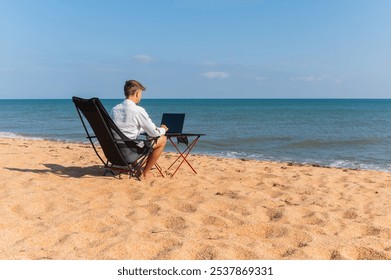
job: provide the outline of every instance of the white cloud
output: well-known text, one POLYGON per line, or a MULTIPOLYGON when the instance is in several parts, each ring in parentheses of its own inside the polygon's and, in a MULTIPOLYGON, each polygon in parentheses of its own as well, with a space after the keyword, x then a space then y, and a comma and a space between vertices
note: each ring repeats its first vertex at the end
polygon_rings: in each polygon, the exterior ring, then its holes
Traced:
POLYGON ((312 82, 316 82, 323 81, 324 79, 324 77, 320 76, 308 75, 310 76, 300 76, 292 77, 291 76, 290 81, 297 81, 312 82))
POLYGON ((202 75, 204 78, 211 79, 217 79, 215 78, 222 79, 229 78, 230 76, 230 74, 225 72, 204 72, 206 73, 202 73, 202 75))
POLYGON ((137 61, 141 63, 147 64, 152 62, 153 60, 154 62, 154 58, 148 55, 142 54, 138 55, 134 55, 133 58, 137 61))

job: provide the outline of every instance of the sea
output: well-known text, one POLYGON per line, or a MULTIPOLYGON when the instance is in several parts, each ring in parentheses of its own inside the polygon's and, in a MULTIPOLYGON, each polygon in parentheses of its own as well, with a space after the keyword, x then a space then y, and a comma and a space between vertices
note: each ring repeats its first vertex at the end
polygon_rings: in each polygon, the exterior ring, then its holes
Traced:
MULTIPOLYGON (((155 124, 160 125, 162 113, 186 113, 184 132, 204 133, 192 153, 223 157, 309 164, 334 167, 375 170, 391 172, 391 99, 143 99, 140 105, 146 109, 155 124)), ((45 100, 39 99, 23 100, 2 99, 0 103, 0 137, 13 138, 42 139, 67 142, 88 143, 85 133, 73 103, 71 99, 55 99, 45 100)), ((101 99, 107 111, 123 100, 117 99, 101 99)), ((170 151, 174 149, 168 145, 166 150, 170 151)))

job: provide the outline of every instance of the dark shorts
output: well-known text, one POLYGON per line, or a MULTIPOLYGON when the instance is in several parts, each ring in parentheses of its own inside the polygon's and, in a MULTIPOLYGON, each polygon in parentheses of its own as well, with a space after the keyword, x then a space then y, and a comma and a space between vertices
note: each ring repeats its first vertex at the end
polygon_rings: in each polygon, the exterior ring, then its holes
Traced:
POLYGON ((128 163, 132 163, 139 159, 142 155, 143 154, 138 153, 137 149, 132 149, 125 147, 120 147, 120 151, 125 159, 128 163))
POLYGON ((151 147, 150 142, 147 142, 147 146, 144 148, 130 148, 128 147, 124 144, 118 144, 120 151, 123 156, 128 163, 132 163, 139 159, 139 158, 145 154, 145 151, 151 147))

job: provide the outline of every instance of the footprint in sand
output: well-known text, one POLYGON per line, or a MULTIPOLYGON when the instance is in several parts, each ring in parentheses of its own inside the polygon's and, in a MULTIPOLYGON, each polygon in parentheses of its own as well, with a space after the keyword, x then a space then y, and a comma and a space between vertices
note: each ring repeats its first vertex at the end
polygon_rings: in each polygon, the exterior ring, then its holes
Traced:
POLYGON ((391 258, 391 256, 386 254, 387 253, 383 253, 371 248, 363 247, 358 247, 357 250, 357 255, 356 259, 359 260, 390 260, 391 258))
POLYGON ((322 214, 321 213, 313 212, 309 212, 309 213, 305 215, 302 217, 304 220, 306 224, 313 225, 318 225, 325 224, 325 220, 322 214))
POLYGON ((330 260, 343 260, 345 259, 338 250, 332 250, 330 256, 330 260))
POLYGON ((307 247, 311 243, 313 239, 310 233, 303 228, 299 229, 301 230, 297 229, 295 230, 288 235, 292 236, 290 238, 292 245, 294 245, 299 248, 307 247))
POLYGON ((170 259, 170 257, 173 251, 177 250, 183 246, 183 243, 175 239, 169 239, 171 240, 166 240, 164 245, 162 249, 157 253, 155 257, 151 258, 154 260, 159 260, 170 259))
POLYGON ((214 247, 210 246, 205 246, 196 254, 195 259, 200 260, 213 260, 217 259, 217 253, 214 247))
POLYGON ((181 231, 187 228, 186 220, 182 217, 171 217, 166 220, 165 225, 166 228, 173 231, 181 231))
POLYGON ((343 218, 346 219, 355 219, 359 216, 358 215, 354 209, 350 209, 346 210, 343 214, 343 218))
POLYGON ((129 192, 131 193, 127 193, 128 198, 132 201, 134 201, 141 200, 144 195, 144 193, 140 192, 129 192))
POLYGON ((204 225, 209 225, 218 227, 222 227, 226 228, 227 227, 227 223, 222 219, 214 216, 209 216, 205 218, 204 217, 203 221, 202 221, 204 225))
POLYGON ((233 212, 237 213, 242 216, 248 216, 252 214, 252 212, 248 209, 246 207, 239 205, 241 206, 236 205, 232 204, 234 205, 230 205, 228 209, 233 212))
POLYGON ((257 235, 261 237, 262 238, 270 239, 277 238, 281 238, 286 236, 289 234, 289 230, 285 227, 281 226, 279 226, 268 225, 257 229, 257 235))
POLYGON ((192 213, 196 211, 197 211, 197 207, 192 204, 185 202, 178 202, 177 206, 176 204, 176 209, 182 212, 187 213, 192 213))
POLYGON ((256 253, 251 250, 245 248, 239 247, 235 247, 234 249, 236 257, 236 259, 243 260, 250 260, 250 259, 254 260, 259 259, 259 258, 256 253))
POLYGON ((146 207, 146 208, 151 215, 157 215, 161 209, 161 207, 159 205, 155 204, 151 204, 146 207))
POLYGON ((283 258, 288 258, 293 255, 297 252, 297 249, 295 248, 290 248, 286 250, 281 256, 283 258))
POLYGON ((275 222, 279 220, 283 217, 283 211, 280 209, 268 209, 267 213, 266 213, 270 220, 270 221, 275 222))
POLYGON ((378 228, 373 226, 365 226, 363 230, 363 234, 367 236, 376 236, 380 234, 381 233, 381 229, 378 228))

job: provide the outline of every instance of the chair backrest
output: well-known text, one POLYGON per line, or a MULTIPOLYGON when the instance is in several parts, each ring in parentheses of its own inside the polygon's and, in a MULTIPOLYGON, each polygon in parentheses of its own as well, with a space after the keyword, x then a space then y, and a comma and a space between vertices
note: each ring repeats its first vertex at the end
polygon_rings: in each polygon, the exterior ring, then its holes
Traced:
POLYGON ((114 165, 123 166, 129 165, 128 164, 122 155, 114 139, 113 131, 122 139, 128 139, 118 128, 110 117, 103 105, 98 98, 85 99, 77 97, 72 98, 78 112, 83 125, 86 131, 88 137, 91 141, 91 137, 80 113, 80 111, 88 122, 96 137, 102 149, 104 154, 108 161, 114 165))

